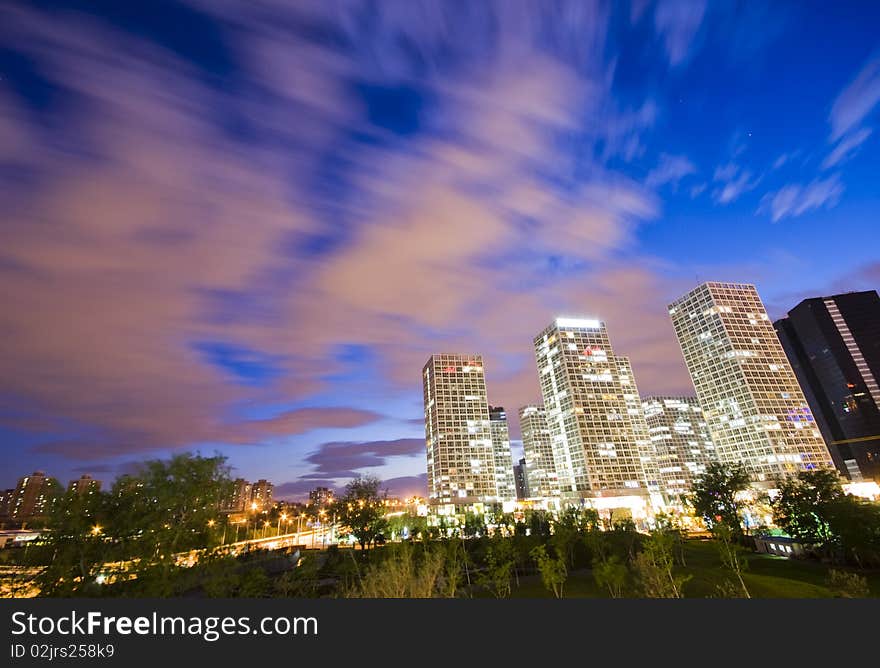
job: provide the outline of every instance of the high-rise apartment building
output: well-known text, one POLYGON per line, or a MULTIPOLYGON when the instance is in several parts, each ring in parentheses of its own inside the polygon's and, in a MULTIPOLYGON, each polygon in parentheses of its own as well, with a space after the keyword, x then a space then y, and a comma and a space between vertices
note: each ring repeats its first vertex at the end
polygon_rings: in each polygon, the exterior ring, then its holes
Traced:
POLYGON ((334 498, 332 490, 327 487, 320 486, 322 487, 317 487, 309 492, 309 500, 310 504, 319 507, 328 505, 333 502, 333 498, 334 498))
POLYGON ((38 471, 20 479, 10 502, 10 518, 17 521, 25 521, 48 515, 58 494, 63 491, 55 479, 46 476, 44 472, 38 471))
POLYGON ((252 484, 252 489, 251 502, 256 505, 258 509, 263 510, 267 509, 272 506, 274 485, 263 478, 252 484))
POLYGON ((92 494, 100 491, 102 484, 100 480, 93 479, 91 475, 83 474, 80 478, 69 482, 68 491, 73 491, 82 496, 92 494))
POLYGON ((513 502, 516 498, 516 491, 513 473, 513 463, 509 435, 509 429, 506 412, 503 407, 489 405, 490 430, 493 446, 494 472, 496 487, 496 498, 502 502, 513 502))
POLYGON ((436 354, 429 358, 423 369, 423 381, 429 503, 434 506, 437 512, 450 514, 468 506, 477 511, 483 510, 485 505, 499 502, 496 480, 495 457, 482 357, 478 355, 436 354))
POLYGON ((774 323, 776 330, 838 469, 853 481, 873 480, 880 482, 880 297, 876 291, 864 291, 807 299, 788 312, 788 316, 774 323))
POLYGON ((250 505, 252 502, 252 484, 248 481, 242 478, 238 478, 233 481, 230 496, 226 502, 224 510, 231 512, 244 512, 250 509, 250 505))
POLYGON ((704 473, 707 464, 716 459, 715 450, 703 414, 696 397, 653 396, 643 399, 643 409, 651 440, 654 446, 663 493, 668 500, 680 501, 682 496, 690 492, 694 478, 704 473))
POLYGON ((754 286, 746 284, 707 282, 670 304, 669 313, 719 458, 724 463, 742 462, 750 469, 756 483, 769 487, 776 478, 805 469, 831 466, 830 456, 800 386, 754 286))
POLYGON ((560 496, 560 492, 551 442, 551 434, 546 418, 546 413, 543 406, 527 405, 519 409, 519 417, 524 451, 526 486, 530 498, 551 500, 551 505, 555 506, 560 496))
POLYGON ((635 514, 642 514, 646 508, 648 494, 637 441, 637 428, 624 395, 630 392, 620 381, 627 367, 613 353, 605 324, 597 320, 577 318, 558 318, 534 339, 537 366, 562 501, 573 504, 587 498, 589 504, 600 509, 628 508, 635 514))

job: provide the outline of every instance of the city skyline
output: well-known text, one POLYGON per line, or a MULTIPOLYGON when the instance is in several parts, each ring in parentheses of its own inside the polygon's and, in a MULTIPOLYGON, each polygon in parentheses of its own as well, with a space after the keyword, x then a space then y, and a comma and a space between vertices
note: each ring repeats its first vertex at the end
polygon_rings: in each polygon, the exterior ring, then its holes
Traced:
POLYGON ((607 322, 617 351, 627 354, 642 397, 694 394, 665 306, 704 280, 754 283, 774 322, 805 299, 880 286, 875 236, 880 58, 872 28, 880 17, 876 3, 850 3, 831 12, 793 2, 775 5, 658 1, 517 6, 503 2, 475 3, 465 12, 437 2, 326 7, 320 2, 235 9, 185 1, 170 3, 161 22, 136 2, 93 13, 84 2, 58 0, 39 7, 13 3, 0 8, 0 194, 2 198, 0 409, 1 490, 39 469, 66 482, 87 473, 107 483, 142 460, 190 450, 227 455, 234 478, 272 481, 276 498, 302 498, 314 487, 340 488, 356 474, 377 475, 398 495, 425 494, 424 431, 418 373, 428 356, 439 351, 478 351, 486 357, 488 402, 508 408, 510 438, 520 459, 518 407, 542 403, 530 340, 553 318, 572 314, 607 322))

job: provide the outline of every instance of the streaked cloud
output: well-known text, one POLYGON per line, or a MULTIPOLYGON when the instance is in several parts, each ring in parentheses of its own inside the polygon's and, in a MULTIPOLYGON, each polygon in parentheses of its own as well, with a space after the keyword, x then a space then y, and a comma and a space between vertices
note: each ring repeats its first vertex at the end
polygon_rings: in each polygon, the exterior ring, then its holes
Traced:
POLYGON ((874 56, 866 62, 854 79, 844 88, 833 103, 829 116, 829 120, 831 127, 831 141, 837 141, 846 134, 856 129, 858 125, 862 123, 880 102, 880 56, 874 56))
POLYGON ((835 174, 825 179, 816 179, 807 184, 790 184, 774 192, 769 193, 762 199, 758 212, 769 212, 772 222, 777 222, 787 217, 796 217, 815 209, 832 207, 837 203, 844 190, 839 174, 835 174))
POLYGON ((697 173, 697 167, 685 156, 677 156, 664 153, 660 157, 657 166, 649 172, 645 180, 646 186, 654 188, 669 184, 674 189, 676 189, 680 181, 686 177, 697 173))

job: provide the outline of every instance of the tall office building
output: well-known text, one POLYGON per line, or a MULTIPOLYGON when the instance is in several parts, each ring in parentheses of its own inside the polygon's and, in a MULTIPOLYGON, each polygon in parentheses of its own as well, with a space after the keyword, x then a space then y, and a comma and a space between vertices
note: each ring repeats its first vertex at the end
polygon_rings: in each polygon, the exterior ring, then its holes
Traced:
POLYGON ((704 473, 707 464, 716 459, 715 450, 703 414, 696 397, 651 396, 644 399, 643 410, 651 439, 654 445, 663 494, 670 500, 681 500, 682 496, 690 492, 694 478, 704 473))
POLYGON ((537 366, 562 500, 570 504, 588 498, 588 504, 599 509, 628 508, 636 515, 645 513, 648 495, 638 447, 637 427, 624 395, 630 391, 620 382, 629 366, 614 355, 604 322, 589 319, 558 318, 534 339, 537 366))
POLYGON ((493 447, 494 473, 496 488, 496 498, 502 502, 513 502, 516 498, 516 490, 513 472, 513 463, 509 435, 509 428, 505 408, 489 405, 490 429, 493 447))
POLYGON ((880 340, 880 297, 876 291, 864 291, 821 297, 804 300, 774 324, 777 332, 838 469, 853 481, 870 480, 880 481, 880 340))
POLYGON ((546 418, 544 406, 528 405, 519 409, 519 417, 523 443, 525 466, 526 487, 530 498, 551 500, 550 506, 557 506, 560 492, 553 453, 550 430, 546 418))
POLYGON ((55 479, 46 476, 44 472, 38 471, 20 479, 10 502, 10 518, 17 521, 25 521, 48 515, 58 494, 63 491, 55 479))
POLYGON ((485 505, 499 502, 497 495, 495 460, 482 356, 477 355, 435 354, 429 358, 423 369, 423 381, 429 502, 439 514, 450 514, 469 507, 476 511, 485 510, 485 505))
POLYGON ((724 463, 742 462, 751 470, 755 482, 770 487, 776 478, 805 469, 831 466, 830 456, 808 405, 755 287, 747 284, 710 282, 702 284, 669 306, 669 313, 719 458, 724 463))
POLYGON ((98 492, 100 491, 102 484, 100 480, 96 480, 87 474, 83 474, 80 478, 69 482, 68 491, 74 491, 79 495, 83 496, 98 492))
POLYGON ((643 475, 644 484, 650 495, 654 506, 659 508, 664 505, 665 500, 662 493, 657 453, 650 435, 636 381, 629 358, 624 356, 618 356, 618 374, 628 415, 632 422, 634 435, 643 475))

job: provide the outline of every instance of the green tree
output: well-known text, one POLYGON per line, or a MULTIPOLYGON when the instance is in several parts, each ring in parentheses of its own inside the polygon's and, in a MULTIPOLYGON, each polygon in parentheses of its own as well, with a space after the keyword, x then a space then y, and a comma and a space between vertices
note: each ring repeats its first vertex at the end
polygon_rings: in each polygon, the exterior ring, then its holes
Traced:
POLYGON ((850 495, 846 495, 837 498, 828 503, 826 510, 828 524, 845 558, 850 559, 861 568, 872 566, 880 566, 880 504, 866 501, 850 495))
POLYGON ((827 546, 834 538, 829 519, 829 509, 834 501, 841 498, 844 494, 839 475, 834 471, 820 469, 798 472, 797 475, 778 482, 779 493, 772 503, 773 514, 775 523, 790 536, 806 544, 827 546))
POLYGON ((747 469, 741 464, 728 465, 715 462, 707 465, 705 473, 694 481, 693 488, 689 500, 696 514, 702 517, 709 529, 721 523, 725 524, 736 539, 743 535, 741 520, 743 503, 736 498, 737 494, 749 489, 750 479, 747 469))
POLYGON ((88 588, 93 587, 98 575, 104 576, 109 586, 100 588, 102 594, 138 594, 148 596, 169 596, 190 585, 183 563, 193 551, 209 548, 217 542, 217 533, 212 527, 217 526, 221 502, 228 497, 231 486, 224 456, 206 457, 182 453, 167 460, 145 461, 136 473, 119 478, 109 493, 93 493, 81 496, 71 493, 61 499, 52 515, 52 531, 47 532, 45 542, 45 568, 41 585, 45 595, 81 595, 88 588))
POLYGON ((647 598, 683 598, 682 586, 691 577, 678 575, 674 568, 674 553, 675 537, 671 534, 661 530, 654 530, 643 542, 641 552, 637 554, 632 563, 640 584, 642 593, 647 598))
POLYGON ((606 558, 601 558, 594 561, 593 568, 593 576, 598 586, 607 588, 612 598, 621 598, 625 590, 629 572, 625 564, 614 554, 606 558))
POLYGON ((564 586, 568 574, 564 559, 558 555, 553 556, 549 555, 544 545, 539 545, 531 550, 532 558, 536 561, 541 576, 542 582, 547 589, 553 593, 556 598, 562 598, 564 586))
MULTIPOLYGON (((738 543, 732 530, 726 522, 719 522, 713 526, 713 534, 718 551, 722 566, 728 570, 736 577, 741 594, 746 598, 752 598, 743 576, 748 566, 744 548, 738 543)), ((725 585, 721 589, 723 596, 737 597, 736 586, 725 585)))
POLYGON ((367 476, 354 479, 346 486, 344 496, 336 502, 334 508, 338 521, 349 529, 359 544, 362 550, 366 550, 383 532, 387 528, 383 498, 379 492, 381 481, 374 477, 367 476))
POLYGON ((449 590, 444 579, 446 556, 445 550, 438 546, 406 543, 388 545, 381 550, 382 557, 369 565, 363 576, 359 577, 354 585, 344 590, 343 595, 349 598, 437 598, 449 596, 449 590))
POLYGON ((100 593, 95 581, 104 563, 111 558, 113 546, 104 533, 109 520, 109 495, 99 492, 84 495, 72 490, 55 502, 48 520, 51 530, 41 536, 36 557, 44 565, 37 579, 37 583, 43 596, 57 596, 96 595, 100 593))
POLYGON ((489 590, 498 598, 508 598, 512 590, 511 581, 514 573, 515 559, 512 544, 509 540, 500 537, 492 540, 487 550, 484 568, 478 573, 477 580, 479 584, 489 590))
POLYGON ((469 539, 487 535, 487 529, 485 515, 471 512, 466 512, 462 527, 462 536, 469 539))

